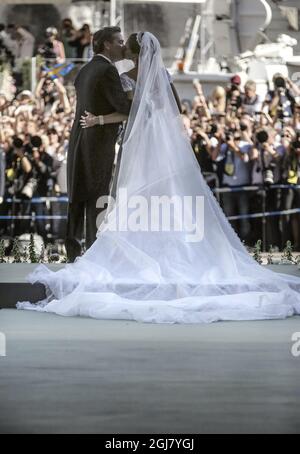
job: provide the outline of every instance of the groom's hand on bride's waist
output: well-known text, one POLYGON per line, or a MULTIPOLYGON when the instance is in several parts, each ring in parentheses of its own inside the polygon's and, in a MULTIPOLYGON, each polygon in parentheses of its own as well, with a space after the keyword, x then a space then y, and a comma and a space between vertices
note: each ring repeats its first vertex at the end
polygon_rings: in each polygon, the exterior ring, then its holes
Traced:
POLYGON ((99 117, 98 117, 91 113, 87 111, 85 111, 85 115, 82 115, 80 119, 80 124, 83 129, 95 126, 100 124, 99 121, 99 117))

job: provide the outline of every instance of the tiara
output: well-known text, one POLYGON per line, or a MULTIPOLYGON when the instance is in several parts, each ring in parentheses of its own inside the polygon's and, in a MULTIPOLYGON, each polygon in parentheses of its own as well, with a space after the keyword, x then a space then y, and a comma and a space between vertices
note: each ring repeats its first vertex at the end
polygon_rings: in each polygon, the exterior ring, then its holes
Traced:
POLYGON ((144 32, 138 32, 136 38, 139 45, 140 47, 142 44, 142 37, 143 39, 144 32))

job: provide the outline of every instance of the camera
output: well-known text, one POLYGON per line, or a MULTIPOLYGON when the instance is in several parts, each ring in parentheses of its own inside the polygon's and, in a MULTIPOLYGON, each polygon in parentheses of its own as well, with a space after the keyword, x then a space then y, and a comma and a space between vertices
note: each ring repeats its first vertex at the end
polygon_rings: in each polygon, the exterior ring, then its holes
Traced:
POLYGON ((40 148, 42 144, 42 141, 40 136, 32 136, 30 140, 30 143, 33 148, 40 148))
POLYGON ((20 195, 25 198, 30 199, 32 198, 35 191, 37 187, 37 180, 34 178, 30 178, 25 185, 21 191, 20 195))
POLYGON ((46 40, 46 41, 43 45, 39 46, 37 53, 43 57, 47 60, 56 59, 56 54, 54 50, 53 44, 50 40, 46 40))
POLYGON ((263 144, 267 142, 269 138, 268 134, 265 130, 261 130, 256 133, 256 139, 259 144, 263 144))
MULTIPOLYGON (((268 168, 269 169, 264 170, 263 176, 265 185, 269 185, 274 184, 274 173, 272 168, 268 168)), ((272 166, 273 167, 275 165, 270 164, 270 167, 272 166)))
MULTIPOLYGON (((263 172, 263 181, 265 185, 269 185, 274 184, 274 170, 276 166, 276 164, 272 163, 270 163, 269 167, 264 169, 263 172)), ((257 167, 256 171, 260 173, 262 169, 259 167, 257 167)))
MULTIPOLYGON (((276 164, 271 162, 268 166, 269 167, 266 167, 264 159, 264 150, 260 147, 261 158, 263 165, 263 180, 265 185, 269 185, 274 184, 274 170, 276 166, 276 164)), ((269 136, 266 130, 261 130, 256 133, 256 138, 257 142, 261 145, 265 144, 268 140, 269 136)), ((261 168, 257 168, 257 172, 261 172, 261 168)))
POLYGON ((274 85, 276 89, 285 89, 286 87, 286 82, 284 78, 280 76, 279 76, 274 79, 274 85))
POLYGON ((295 150, 300 150, 300 141, 298 137, 293 143, 292 141, 292 148, 295 150))
POLYGON ((209 134, 213 135, 217 133, 218 129, 218 126, 216 124, 212 124, 210 128, 209 134))
POLYGON ((13 139, 13 147, 17 149, 21 149, 23 146, 23 140, 16 136, 14 136, 13 139))
POLYGON ((225 140, 228 141, 233 139, 234 134, 236 131, 236 129, 232 128, 227 128, 225 132, 225 140))
POLYGON ((205 140, 199 132, 197 132, 196 135, 196 139, 199 147, 202 147, 206 145, 206 141, 205 140))

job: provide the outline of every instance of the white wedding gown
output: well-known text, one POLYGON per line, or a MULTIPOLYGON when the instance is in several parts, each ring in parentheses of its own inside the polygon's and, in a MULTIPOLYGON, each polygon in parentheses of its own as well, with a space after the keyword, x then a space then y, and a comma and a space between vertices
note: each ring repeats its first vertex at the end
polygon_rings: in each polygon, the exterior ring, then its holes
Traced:
MULTIPOLYGON (((226 320, 280 319, 300 313, 300 278, 272 272, 257 263, 248 253, 229 223, 201 174, 200 170, 181 120, 161 57, 159 43, 153 35, 145 33, 142 38, 138 77, 132 108, 128 121, 122 148, 122 156, 117 181, 118 192, 115 203, 110 203, 106 219, 100 226, 96 242, 72 264, 66 264, 63 269, 53 272, 44 265, 40 265, 27 277, 32 284, 37 282, 45 284, 47 298, 37 304, 26 302, 18 303, 18 308, 54 313, 65 316, 83 316, 101 319, 122 319, 158 323, 205 323, 226 320), (194 201, 200 196, 205 200, 200 222, 204 228, 202 241, 190 241, 191 231, 186 228, 163 230, 163 221, 158 215, 154 220, 158 223, 155 229, 147 229, 145 225, 153 196, 177 196, 181 200, 188 196, 194 201), (128 229, 128 220, 119 217, 120 209, 125 207, 128 217, 140 215, 140 229, 128 229), (122 188, 126 188, 130 203, 126 205, 120 194, 122 188), (134 206, 133 200, 137 201, 137 196, 142 196, 147 203, 134 206), (118 230, 114 230, 115 221, 119 221, 118 230)), ((193 204, 182 211, 172 210, 171 221, 179 222, 182 214, 190 220, 199 220, 193 204)))

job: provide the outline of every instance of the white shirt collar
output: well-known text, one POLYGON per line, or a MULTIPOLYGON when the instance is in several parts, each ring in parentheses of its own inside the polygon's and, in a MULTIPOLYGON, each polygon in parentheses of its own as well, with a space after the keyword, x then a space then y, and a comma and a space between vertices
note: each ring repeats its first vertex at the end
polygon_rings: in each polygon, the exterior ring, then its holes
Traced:
POLYGON ((105 59, 110 63, 112 63, 112 62, 109 58, 102 54, 99 53, 95 55, 100 56, 105 59))

